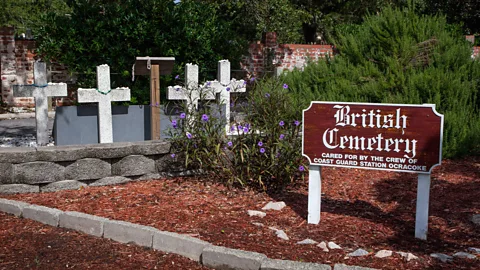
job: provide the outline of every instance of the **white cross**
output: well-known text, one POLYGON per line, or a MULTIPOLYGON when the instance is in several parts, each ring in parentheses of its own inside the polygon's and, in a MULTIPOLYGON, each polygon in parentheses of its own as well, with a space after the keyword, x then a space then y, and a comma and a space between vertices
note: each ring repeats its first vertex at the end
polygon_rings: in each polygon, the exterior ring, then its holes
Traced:
POLYGON ((113 142, 112 117, 111 101, 130 101, 131 96, 129 88, 122 88, 110 89, 110 69, 108 65, 97 66, 97 83, 98 89, 88 89, 78 88, 78 103, 98 103, 98 118, 99 140, 100 143, 109 143, 113 142))
POLYGON ((246 84, 244 80, 231 79, 230 74, 231 74, 230 63, 228 60, 220 60, 218 63, 217 80, 211 82, 207 82, 210 88, 213 88, 215 93, 220 93, 220 103, 225 105, 225 110, 224 114, 226 119, 226 133, 230 135, 230 101, 230 93, 235 92, 246 92, 246 84))
POLYGON ((67 84, 63 83, 47 83, 46 63, 42 62, 34 62, 34 85, 13 85, 13 93, 14 97, 34 97, 35 103, 36 131, 36 139, 39 146, 48 144, 49 140, 48 131, 48 97, 53 96, 67 96, 67 84))
POLYGON ((188 109, 190 110, 198 108, 198 99, 208 100, 212 100, 216 98, 216 94, 220 93, 220 100, 221 104, 225 104, 225 109, 224 113, 226 121, 226 133, 230 135, 229 121, 230 123, 230 92, 245 92, 246 90, 244 80, 230 79, 230 62, 227 60, 221 60, 218 64, 217 80, 213 81, 208 81, 199 87, 198 82, 198 65, 187 64, 185 68, 185 81, 186 87, 177 86, 168 86, 167 99, 172 100, 186 100, 188 109))

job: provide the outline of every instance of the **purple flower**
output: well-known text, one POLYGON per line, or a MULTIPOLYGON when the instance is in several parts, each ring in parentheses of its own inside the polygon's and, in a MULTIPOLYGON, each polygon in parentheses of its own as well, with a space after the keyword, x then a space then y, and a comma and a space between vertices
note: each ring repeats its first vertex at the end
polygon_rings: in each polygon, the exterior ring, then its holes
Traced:
POLYGON ((211 82, 209 81, 205 84, 208 86, 212 85, 211 84, 211 82))
POLYGON ((172 125, 175 129, 177 126, 177 121, 176 120, 172 120, 172 125))
POLYGON ((235 130, 235 126, 233 125, 232 124, 230 131, 233 132, 235 130))
POLYGON ((248 83, 245 81, 243 81, 243 85, 246 85, 248 83))
POLYGON ((159 106, 159 102, 156 102, 155 106, 158 107, 159 106))
POLYGON ((244 128, 240 125, 238 125, 237 128, 238 130, 242 130, 244 128))
POLYGON ((230 86, 229 88, 228 86, 226 89, 227 92, 231 90, 230 86))
POLYGON ((266 98, 269 98, 270 96, 269 92, 268 94, 267 92, 265 95, 266 98))
POLYGON ((230 147, 234 146, 232 145, 234 144, 230 141, 226 144, 230 147))
POLYGON ((294 121, 295 126, 297 126, 301 123, 297 120, 294 121))
POLYGON ((249 131, 249 129, 247 125, 246 124, 243 128, 243 132, 246 133, 250 132, 249 131))
POLYGON ((175 158, 176 155, 173 153, 169 156, 171 156, 171 158, 175 158))
POLYGON ((260 153, 263 153, 261 154, 265 153, 266 149, 265 151, 265 148, 260 148, 260 153))
POLYGON ((283 127, 285 123, 283 122, 285 121, 281 121, 280 120, 279 125, 283 127))
POLYGON ((285 136, 284 134, 281 134, 279 138, 281 140, 283 140, 285 136))
POLYGON ((188 132, 186 132, 186 135, 188 139, 191 139, 192 138, 192 134, 188 132))
POLYGON ((280 157, 280 152, 277 152, 276 156, 277 158, 280 157))
POLYGON ((176 91, 179 91, 180 89, 180 87, 174 87, 176 91))
POLYGON ((179 79, 180 77, 181 76, 177 75, 176 74, 175 79, 179 79))
POLYGON ((259 141, 257 145, 260 147, 264 146, 263 145, 263 142, 261 141, 259 141))
POLYGON ((303 166, 299 166, 299 171, 303 172, 304 170, 305 172, 305 167, 303 166))
POLYGON ((255 77, 252 77, 250 80, 250 82, 254 82, 255 81, 255 77))
POLYGON ((202 121, 207 122, 209 119, 208 115, 204 114, 202 116, 202 121))
POLYGON ((180 115, 180 118, 183 119, 187 116, 186 115, 183 111, 180 115))
POLYGON ((287 84, 283 84, 283 88, 286 89, 288 89, 289 86, 287 84))
POLYGON ((234 102, 231 102, 230 105, 230 107, 234 107, 234 102))

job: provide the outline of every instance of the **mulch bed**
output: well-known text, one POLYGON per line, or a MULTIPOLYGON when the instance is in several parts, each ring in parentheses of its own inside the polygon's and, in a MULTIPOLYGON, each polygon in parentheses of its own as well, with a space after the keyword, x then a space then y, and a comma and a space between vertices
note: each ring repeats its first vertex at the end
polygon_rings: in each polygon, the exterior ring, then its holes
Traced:
MULTIPOLYGON (((473 214, 480 214, 480 157, 472 157, 464 160, 454 161, 444 161, 443 165, 434 169, 430 196, 430 212, 428 241, 414 239, 416 191, 417 179, 415 174, 387 172, 382 171, 322 167, 322 185, 323 191, 321 221, 319 225, 306 224, 307 206, 308 174, 296 186, 277 193, 263 193, 226 187, 202 178, 174 178, 130 183, 118 186, 91 187, 80 190, 49 193, 9 195, 1 197, 72 211, 76 211, 150 226, 167 231, 188 234, 221 246, 263 253, 271 258, 332 264, 339 263, 384 269, 480 269, 480 260, 456 259, 446 264, 430 257, 430 253, 443 253, 451 255, 456 252, 465 251, 470 247, 480 248, 480 228, 470 221, 473 214), (270 201, 284 201, 288 205, 281 211, 270 210, 264 218, 247 216, 247 210, 259 210, 270 201), (299 245, 295 243, 307 238, 319 241, 333 241, 344 249, 326 252, 314 245, 299 245), (383 249, 410 252, 420 258, 408 262, 398 254, 382 259, 374 257, 375 252, 383 249), (346 254, 358 248, 369 250, 371 254, 363 257, 345 258, 346 254), (278 239, 269 226, 284 230, 289 237, 289 241, 278 239), (252 223, 263 223, 263 228, 252 223)), ((109 247, 101 248, 105 253, 110 254, 121 247, 109 242, 109 247)), ((16 250, 29 250, 28 242, 19 242, 16 250)), ((139 248, 129 247, 132 257, 139 248)), ((59 256, 68 249, 58 249, 59 256)), ((77 238, 79 234, 69 232, 77 238)), ((31 225, 30 221, 20 221, 31 225)), ((22 230, 30 230, 24 225, 22 230)), ((53 230, 44 226, 44 230, 53 230)), ((19 227, 12 224, 10 228, 19 227)))
POLYGON ((31 220, 18 218, 4 213, 0 213, 0 269, 103 269, 211 269, 202 266, 195 262, 180 256, 151 250, 134 245, 127 245, 104 239, 90 236, 70 230, 48 226, 31 220))

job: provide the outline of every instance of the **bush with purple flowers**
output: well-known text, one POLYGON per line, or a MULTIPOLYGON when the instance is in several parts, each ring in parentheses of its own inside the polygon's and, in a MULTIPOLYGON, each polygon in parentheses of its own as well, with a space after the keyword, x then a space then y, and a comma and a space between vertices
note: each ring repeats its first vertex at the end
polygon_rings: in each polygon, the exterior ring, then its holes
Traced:
MULTIPOLYGON (((221 110, 215 100, 203 102, 198 108, 183 108, 179 109, 180 114, 171 130, 173 152, 177 154, 175 161, 184 160, 183 166, 189 169, 201 169, 215 178, 230 185, 246 186, 265 190, 277 189, 301 179, 305 172, 304 160, 301 154, 301 139, 299 135, 302 128, 300 123, 301 109, 292 105, 292 100, 283 84, 275 80, 256 80, 249 92, 247 98, 243 102, 234 104, 241 104, 242 110, 245 114, 243 121, 229 123, 229 135, 226 134, 224 118, 219 115, 221 110)), ((206 89, 199 90, 208 90, 209 85, 205 84, 206 89)))

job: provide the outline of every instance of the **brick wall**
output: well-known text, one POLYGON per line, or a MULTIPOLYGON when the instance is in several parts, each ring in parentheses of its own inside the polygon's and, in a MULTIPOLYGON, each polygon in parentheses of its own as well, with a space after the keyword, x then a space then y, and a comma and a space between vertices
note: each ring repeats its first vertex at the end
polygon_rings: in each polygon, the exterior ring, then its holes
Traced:
POLYGON ((2 101, 12 106, 20 106, 31 107, 33 104, 33 98, 14 98, 12 92, 12 85, 17 84, 29 84, 33 83, 33 75, 34 51, 35 44, 34 41, 28 40, 15 40, 14 31, 14 27, 5 27, 0 29, 0 63, 1 91, 2 101))
MULTIPOLYGON (((13 98, 12 85, 33 84, 34 82, 33 66, 36 59, 35 48, 35 40, 15 39, 15 29, 12 27, 0 27, 0 70, 1 86, 0 93, 2 101, 13 107, 34 107, 34 98, 23 97, 13 98)), ((71 83, 72 79, 68 74, 67 68, 63 65, 54 63, 48 67, 51 70, 49 82, 62 82, 71 83)), ((54 98, 52 104, 56 105, 69 104, 73 102, 70 98, 54 98)), ((73 97, 75 87, 69 84, 69 97, 73 97)))
POLYGON ((243 57, 241 65, 243 70, 244 70, 251 76, 260 76, 269 72, 275 72, 275 68, 281 68, 287 70, 292 70, 295 68, 302 68, 307 63, 309 59, 316 61, 321 58, 325 58, 327 55, 332 56, 334 53, 334 47, 331 45, 317 45, 295 44, 278 44, 276 33, 266 33, 264 41, 251 44, 249 48, 249 55, 244 57, 243 57))

